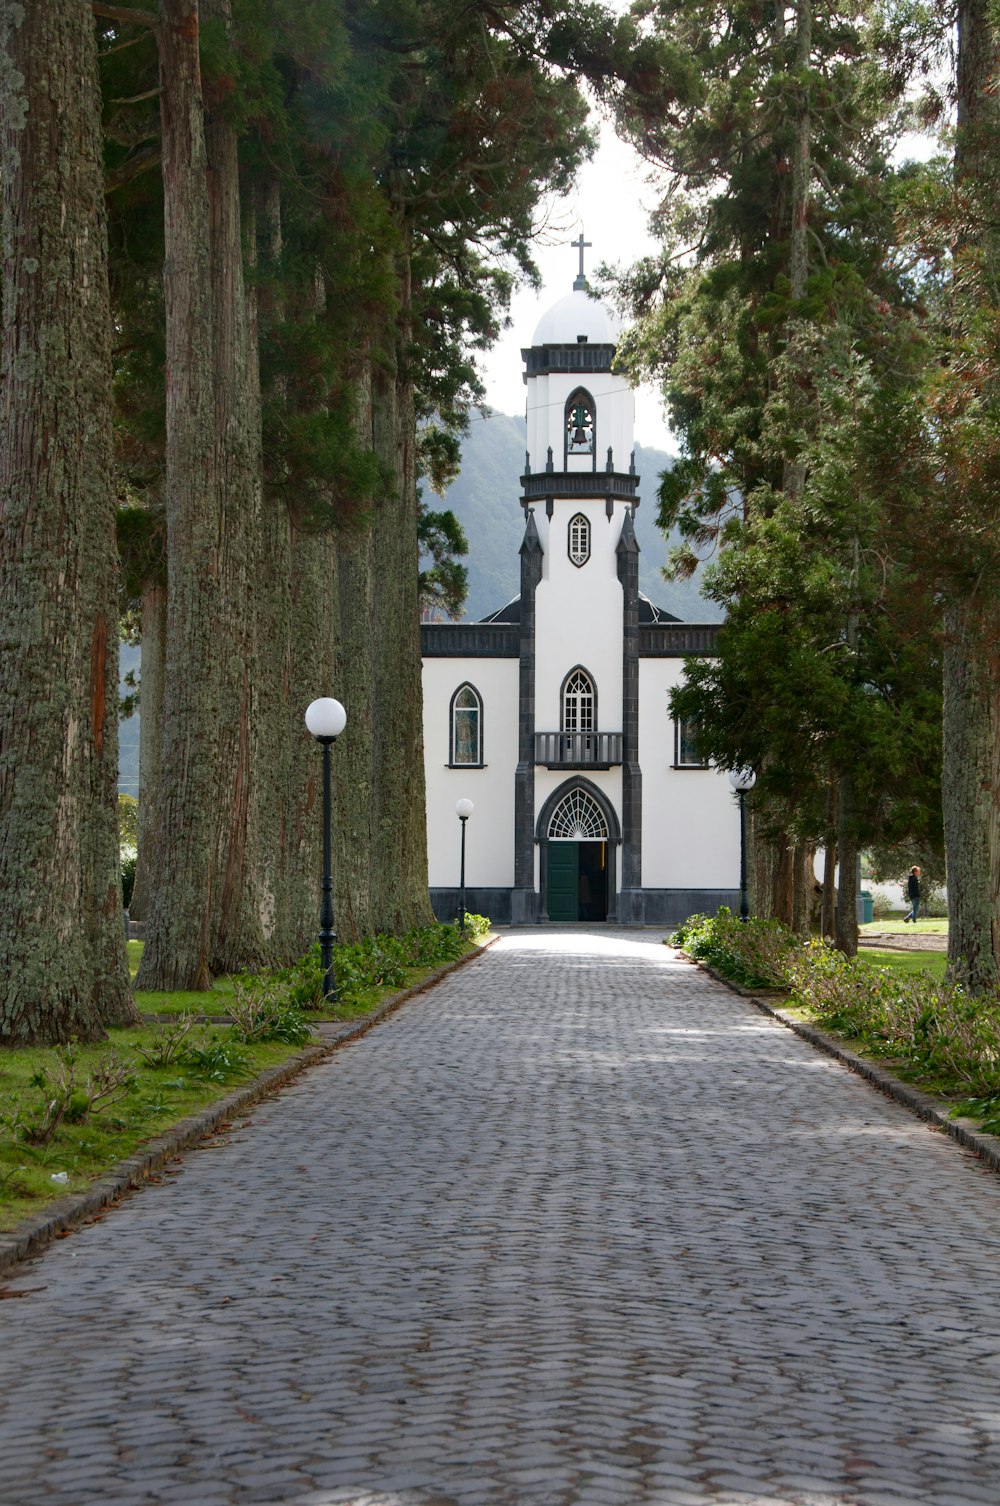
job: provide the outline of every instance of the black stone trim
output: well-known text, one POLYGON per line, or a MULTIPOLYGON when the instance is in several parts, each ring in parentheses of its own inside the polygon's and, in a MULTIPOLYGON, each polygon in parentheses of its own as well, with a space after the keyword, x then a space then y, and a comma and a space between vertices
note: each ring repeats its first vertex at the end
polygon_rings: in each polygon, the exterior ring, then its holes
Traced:
POLYGON ((642 775, 638 757, 639 713, 639 674, 638 670, 639 620, 639 547, 634 528, 633 512, 629 510, 625 516, 616 550, 618 578, 622 586, 623 597, 622 814, 623 831, 622 882, 623 893, 641 888, 642 826, 642 775))
POLYGON ((531 907, 526 895, 534 892, 534 851, 532 842, 534 819, 534 764, 536 619, 535 593, 542 576, 543 551, 532 509, 528 509, 524 537, 519 551, 520 557, 521 606, 519 632, 518 764, 515 774, 514 810, 514 884, 522 894, 521 906, 515 906, 514 913, 523 913, 531 907))
POLYGON ((722 624, 657 623, 639 626, 638 657, 664 658, 681 657, 689 654, 713 656, 718 653, 716 642, 722 624))
POLYGON ((540 347, 522 348, 521 354, 525 367, 524 382, 537 376, 559 373, 611 373, 616 346, 612 344, 583 344, 575 343, 571 345, 548 345, 540 347))
POLYGON ((527 474, 521 476, 522 492, 521 503, 523 507, 552 498, 608 498, 627 501, 638 506, 641 499, 637 496, 638 476, 625 473, 601 471, 574 471, 570 472, 527 474))
MULTIPOLYGON (((623 890, 619 896, 611 890, 611 875, 609 871, 609 913, 606 923, 663 928, 677 926, 695 913, 715 913, 723 904, 738 913, 739 890, 659 889, 623 890)), ((486 915, 495 925, 534 924, 546 917, 544 907, 539 911, 538 895, 501 886, 472 888, 466 887, 466 912, 486 915)), ((430 901, 435 918, 444 923, 455 923, 459 908, 460 890, 456 888, 430 888, 430 901)), ((613 844, 609 844, 609 866, 616 850, 613 844)), ((543 861, 547 867, 547 842, 543 849, 543 861)))
POLYGON ((519 654, 519 627, 517 623, 425 623, 420 626, 421 657, 517 658, 519 654))

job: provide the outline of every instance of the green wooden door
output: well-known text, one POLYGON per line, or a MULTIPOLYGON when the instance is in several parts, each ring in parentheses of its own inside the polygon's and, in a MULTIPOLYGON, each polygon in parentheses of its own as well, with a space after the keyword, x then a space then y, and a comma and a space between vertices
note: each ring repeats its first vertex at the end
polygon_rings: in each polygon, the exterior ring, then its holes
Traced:
POLYGON ((576 921, 579 917, 579 844, 572 841, 550 841, 548 845, 548 914, 551 921, 576 921))

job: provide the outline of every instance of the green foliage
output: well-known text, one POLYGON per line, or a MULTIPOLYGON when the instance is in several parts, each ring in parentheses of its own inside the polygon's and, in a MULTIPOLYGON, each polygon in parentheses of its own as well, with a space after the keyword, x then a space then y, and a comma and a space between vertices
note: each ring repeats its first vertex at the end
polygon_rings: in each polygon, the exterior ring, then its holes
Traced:
POLYGON ((964 1095, 958 1110, 982 1119, 995 1118, 1000 1107, 1000 996, 971 996, 960 986, 932 977, 927 971, 913 972, 846 956, 821 939, 805 943, 772 920, 741 922, 723 908, 715 917, 693 916, 671 938, 690 955, 708 963, 733 982, 752 987, 771 986, 790 990, 792 1002, 806 1008, 818 1023, 859 1043, 867 1054, 894 1059, 906 1072, 949 1096, 964 1095))
POLYGON ((0 1117, 15 1144, 22 1140, 34 1145, 46 1145, 51 1142, 63 1124, 78 1124, 120 1102, 132 1089, 134 1082, 134 1067, 114 1050, 105 1050, 83 1075, 80 1068, 78 1047, 73 1044, 53 1050, 50 1058, 36 1068, 29 1082, 36 1095, 30 1100, 18 1100, 9 1111, 0 1117))
POLYGON ((722 906, 713 918, 703 914, 692 916, 673 934, 672 941, 693 957, 704 962, 741 987, 785 988, 789 958, 799 946, 798 938, 775 920, 754 918, 744 921, 722 906))
POLYGON ((221 1084, 231 1079, 250 1076, 251 1062, 249 1056, 226 1035, 213 1032, 198 1041, 186 1045, 180 1059, 181 1065, 197 1077, 206 1082, 221 1084))
POLYGON ((134 796, 122 793, 118 793, 118 817, 119 839, 120 844, 132 846, 136 845, 138 834, 138 803, 134 796))
POLYGON ((122 850, 120 861, 122 892, 124 909, 128 909, 130 904, 135 882, 137 863, 137 851, 133 848, 122 850))
MULTIPOLYGON (((440 966, 463 955, 464 940, 454 925, 434 924, 428 927, 411 930, 400 937, 385 935, 363 938, 360 942, 336 944, 333 950, 334 975, 340 1003, 350 1007, 379 989, 404 987, 408 969, 440 966)), ((318 942, 294 966, 267 976, 267 984, 279 990, 294 1010, 317 1010, 325 1007, 323 970, 318 942)), ((470 931, 470 935, 481 934, 490 927, 484 917, 470 916, 469 920, 483 929, 470 931)))
POLYGON ((311 1038, 312 1030, 300 1010, 291 1004, 281 986, 272 980, 255 980, 249 983, 237 985, 234 999, 229 1010, 234 1037, 243 1043, 277 1041, 296 1046, 304 1045, 311 1038))
POLYGON ((418 543, 422 557, 429 557, 429 563, 419 573, 419 599, 422 613, 442 611, 452 619, 460 618, 466 597, 468 576, 466 569, 454 556, 468 554, 468 545, 465 533, 452 511, 431 512, 421 503, 418 525, 418 543))
POLYGON ((477 913, 465 912, 465 930, 468 937, 475 940, 489 933, 491 925, 489 918, 477 913))

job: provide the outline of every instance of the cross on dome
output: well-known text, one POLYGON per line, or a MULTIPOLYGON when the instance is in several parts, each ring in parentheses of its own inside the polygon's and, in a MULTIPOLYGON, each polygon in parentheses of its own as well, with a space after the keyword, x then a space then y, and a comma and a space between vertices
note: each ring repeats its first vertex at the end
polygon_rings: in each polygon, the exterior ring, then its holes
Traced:
POLYGON ((584 273, 584 249, 592 247, 592 243, 585 241, 582 228, 578 239, 570 244, 579 250, 579 273, 573 284, 574 291, 588 289, 584 273))

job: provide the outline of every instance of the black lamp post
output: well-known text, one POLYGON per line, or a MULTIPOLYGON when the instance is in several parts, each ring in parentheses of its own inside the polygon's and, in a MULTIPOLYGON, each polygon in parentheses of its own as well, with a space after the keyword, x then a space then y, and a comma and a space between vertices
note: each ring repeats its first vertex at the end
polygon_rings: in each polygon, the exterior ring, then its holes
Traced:
POLYGON ((337 994, 333 965, 333 948, 335 940, 331 861, 331 747, 344 728, 347 719, 345 709, 336 699, 325 697, 313 701, 306 710, 305 719, 307 728, 323 749, 323 872, 319 938, 324 979, 324 999, 336 1002, 337 994))
POLYGON ((746 922, 749 917, 746 854, 746 823, 745 796, 756 784, 756 774, 751 768, 745 767, 729 771, 729 781, 739 800, 740 814, 740 920, 746 922))
POLYGON ((460 878, 460 901, 459 924, 463 937, 466 929, 465 920, 465 856, 466 824, 474 809, 473 802, 467 799, 461 799, 456 802, 456 811, 461 823, 461 855, 460 878))

